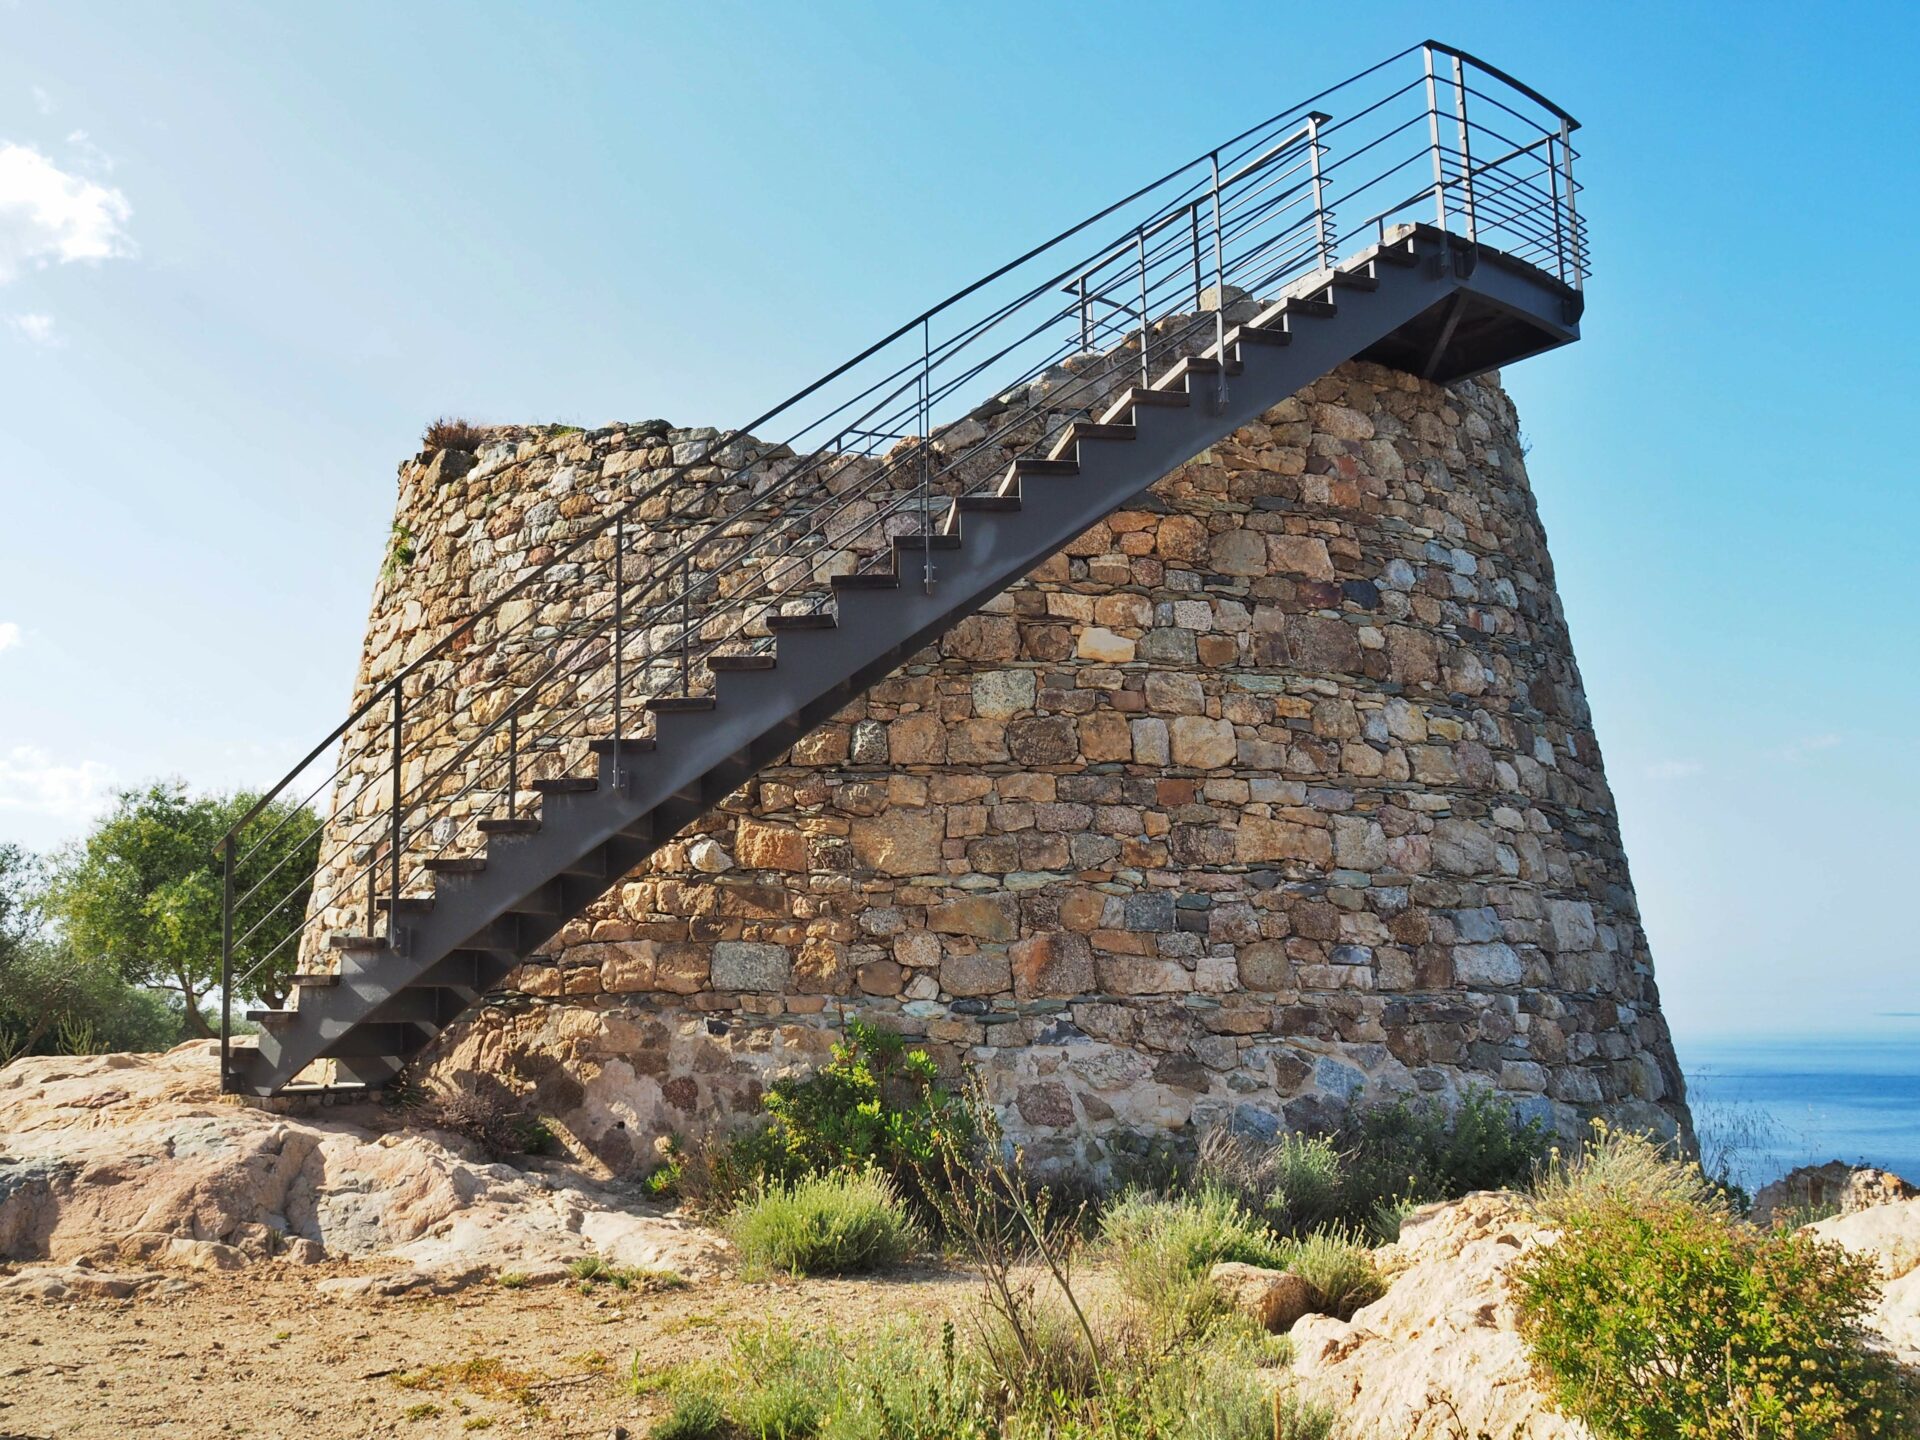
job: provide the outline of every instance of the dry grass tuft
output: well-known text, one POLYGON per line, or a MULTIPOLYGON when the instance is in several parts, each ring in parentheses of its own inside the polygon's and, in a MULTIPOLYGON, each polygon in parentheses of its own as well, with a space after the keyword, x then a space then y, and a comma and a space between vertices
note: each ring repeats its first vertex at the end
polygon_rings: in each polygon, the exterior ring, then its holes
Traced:
POLYGON ((445 450, 474 451, 486 440, 486 429, 459 417, 440 417, 429 424, 423 435, 423 447, 428 450, 445 450))

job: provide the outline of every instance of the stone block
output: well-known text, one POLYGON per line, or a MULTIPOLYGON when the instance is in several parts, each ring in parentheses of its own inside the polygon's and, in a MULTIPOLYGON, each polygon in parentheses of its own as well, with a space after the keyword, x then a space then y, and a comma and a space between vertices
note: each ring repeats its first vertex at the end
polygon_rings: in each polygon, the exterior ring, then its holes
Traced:
POLYGON ((989 941, 1010 941, 1017 935, 1019 924, 1018 904, 1011 895, 983 895, 966 897, 936 906, 928 913, 928 928, 936 933, 963 936, 989 941))
POLYGON ((1269 533, 1265 538, 1266 562, 1275 573, 1300 576, 1315 581, 1328 582, 1336 577, 1325 541, 1320 538, 1269 533))
POLYGON ((1079 659, 1098 663, 1113 664, 1129 663, 1135 659, 1136 642, 1102 626, 1088 626, 1081 631, 1076 646, 1076 654, 1079 659))
POLYGON ((1513 948, 1503 943, 1455 946, 1454 951, 1454 968, 1458 983, 1467 987, 1490 986, 1518 986, 1525 980, 1525 963, 1513 948))
POLYGON ((1083 935, 1066 932, 1029 936, 1016 942, 1009 949, 1014 993, 1023 1000, 1047 997, 1069 998, 1094 991, 1096 976, 1090 943, 1083 935))
POLYGON ((1235 858, 1242 863, 1255 863, 1265 861, 1298 860, 1322 866, 1330 865, 1332 857, 1332 842, 1328 830, 1319 827, 1247 814, 1240 816, 1235 834, 1235 858))
POLYGON ((944 992, 957 997, 975 997, 997 995, 1007 992, 1011 985, 1011 970, 1008 955, 996 952, 980 952, 966 955, 949 955, 943 959, 940 969, 940 986, 944 992))
POLYGON ((711 983, 714 988, 726 990, 782 991, 789 987, 791 964, 788 950, 781 945, 732 941, 713 945, 711 961, 711 983))
POLYGON ((937 873, 942 867, 943 816, 933 809, 914 810, 890 810, 878 816, 856 819, 851 823, 850 840, 855 858, 864 866, 886 875, 913 875, 937 873))
POLYGON ((1198 716, 1183 715, 1172 719, 1169 728, 1173 764, 1203 769, 1212 769, 1232 764, 1236 754, 1236 740, 1233 726, 1225 720, 1213 720, 1198 716))
POLYGON ((807 836, 795 829, 743 819, 737 827, 734 847, 739 864, 748 868, 803 872, 808 866, 807 836))
POLYGON ((1016 763, 1035 766, 1064 764, 1077 758, 1077 741, 1073 721, 1064 715, 1026 717, 1014 720, 1007 725, 1006 740, 1008 753, 1016 763))
POLYGON ((1005 720, 1033 708, 1036 696, 1036 674, 1029 670, 996 670, 977 675, 973 678, 971 689, 974 713, 981 718, 1005 720))

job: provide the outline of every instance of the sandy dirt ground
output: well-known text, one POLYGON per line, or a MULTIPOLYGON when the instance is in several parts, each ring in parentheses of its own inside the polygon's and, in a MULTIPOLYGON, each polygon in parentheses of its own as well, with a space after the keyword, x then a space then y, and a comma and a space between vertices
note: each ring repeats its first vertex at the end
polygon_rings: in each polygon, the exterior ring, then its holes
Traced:
POLYGON ((978 1293, 977 1283, 961 1271, 921 1268, 863 1280, 706 1281, 684 1289, 647 1292, 566 1283, 513 1289, 483 1283, 446 1296, 335 1297, 316 1294, 315 1281, 357 1273, 351 1265, 273 1267, 182 1276, 172 1292, 121 1300, 0 1298, 0 1440, 123 1440, 127 1437, 248 1437, 326 1440, 380 1436, 642 1437, 667 1404, 658 1393, 634 1396, 627 1382, 637 1363, 640 1374, 725 1353, 728 1335, 745 1326, 778 1319, 808 1330, 856 1330, 894 1318, 958 1312, 978 1293))

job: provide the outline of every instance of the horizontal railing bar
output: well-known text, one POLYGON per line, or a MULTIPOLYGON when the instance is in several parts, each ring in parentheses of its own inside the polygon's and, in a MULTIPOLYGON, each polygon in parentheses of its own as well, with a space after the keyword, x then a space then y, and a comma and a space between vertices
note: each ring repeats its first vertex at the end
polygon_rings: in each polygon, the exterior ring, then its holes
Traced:
POLYGON ((1429 39, 1420 48, 1428 48, 1454 57, 1525 95, 1567 123, 1569 130, 1578 130, 1581 124, 1571 115, 1539 92, 1500 69, 1466 51, 1429 39))

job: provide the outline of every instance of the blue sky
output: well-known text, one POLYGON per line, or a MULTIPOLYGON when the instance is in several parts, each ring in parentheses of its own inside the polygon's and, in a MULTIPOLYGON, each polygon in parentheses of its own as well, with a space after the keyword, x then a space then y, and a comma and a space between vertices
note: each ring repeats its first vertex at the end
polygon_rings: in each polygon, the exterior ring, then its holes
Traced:
POLYGON ((1509 372, 1672 1021, 1681 1033, 1917 1028, 1920 932, 1906 909, 1920 786, 1909 729, 1920 709, 1914 432, 1920 311, 1907 269, 1920 219, 1913 178, 1920 118, 1905 68, 1920 41, 1920 8, 1904 5, 1338 7, 976 4, 129 4, 0 0, 0 837, 46 848, 78 832, 110 787, 169 772, 221 787, 273 780, 344 708, 392 501, 394 468, 432 415, 588 424, 662 416, 687 424, 739 421, 985 268, 1263 116, 1431 32, 1527 79, 1580 115, 1596 269, 1582 343, 1509 372))

